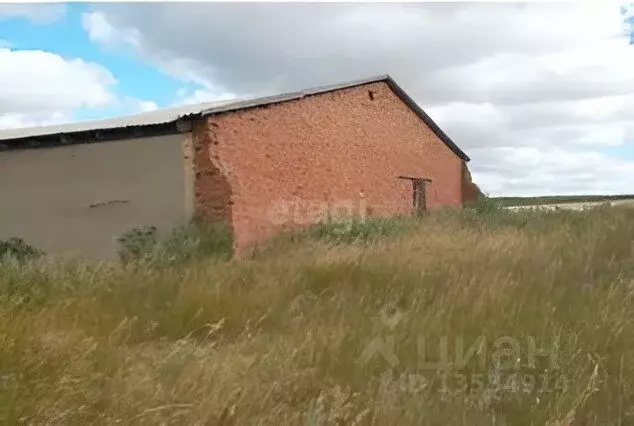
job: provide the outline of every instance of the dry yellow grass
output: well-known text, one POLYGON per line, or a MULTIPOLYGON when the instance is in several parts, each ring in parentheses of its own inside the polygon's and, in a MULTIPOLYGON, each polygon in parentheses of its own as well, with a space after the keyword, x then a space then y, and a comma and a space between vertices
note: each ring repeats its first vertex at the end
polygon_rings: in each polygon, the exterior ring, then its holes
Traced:
POLYGON ((435 213, 399 234, 361 243, 335 244, 320 240, 281 244, 247 262, 200 260, 181 265, 168 266, 61 263, 47 259, 24 266, 9 262, 0 267, 0 422, 7 424, 190 424, 213 425, 269 424, 448 425, 625 425, 634 423, 634 215, 631 209, 605 209, 585 212, 546 212, 533 214, 446 212, 435 213), (446 341, 448 365, 433 366, 440 358, 446 341))

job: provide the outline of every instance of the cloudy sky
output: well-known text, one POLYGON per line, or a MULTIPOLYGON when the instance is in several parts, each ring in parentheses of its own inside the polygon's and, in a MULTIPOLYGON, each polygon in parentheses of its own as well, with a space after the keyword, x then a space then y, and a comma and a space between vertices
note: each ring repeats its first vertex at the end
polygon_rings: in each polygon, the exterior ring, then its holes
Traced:
POLYGON ((521 3, 297 4, 224 4, 178 3, 0 5, 0 128, 32 126, 121 115, 199 101, 264 95, 388 73, 425 109, 472 159, 470 166, 474 179, 485 192, 494 195, 518 195, 634 193, 634 45, 630 44, 619 3, 598 0, 573 3, 521 3))

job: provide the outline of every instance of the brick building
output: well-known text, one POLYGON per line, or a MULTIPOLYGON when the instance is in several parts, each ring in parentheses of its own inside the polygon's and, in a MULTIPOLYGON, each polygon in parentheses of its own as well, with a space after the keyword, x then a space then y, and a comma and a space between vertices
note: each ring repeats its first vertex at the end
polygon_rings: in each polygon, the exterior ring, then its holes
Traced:
POLYGON ((127 118, 60 126, 0 131, 0 239, 17 236, 50 252, 77 252, 99 257, 112 257, 115 237, 135 226, 154 225, 163 231, 184 223, 195 216, 208 221, 224 220, 231 224, 236 249, 242 250, 273 235, 281 229, 313 223, 329 216, 355 215, 390 216, 441 206, 460 206, 477 198, 479 191, 472 182, 466 164, 470 159, 388 75, 375 78, 258 99, 193 105, 141 114, 127 118))

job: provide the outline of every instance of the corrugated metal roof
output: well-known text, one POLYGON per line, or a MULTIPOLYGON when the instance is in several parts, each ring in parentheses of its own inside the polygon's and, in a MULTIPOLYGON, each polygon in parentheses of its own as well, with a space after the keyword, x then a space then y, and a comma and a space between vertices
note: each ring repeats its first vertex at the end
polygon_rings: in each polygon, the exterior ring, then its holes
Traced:
POLYGON ((119 128, 145 126, 169 123, 190 115, 202 114, 203 116, 221 112, 225 112, 302 98, 306 96, 384 80, 388 78, 387 74, 366 79, 353 81, 335 85, 318 87, 295 92, 251 99, 239 99, 199 103, 170 108, 160 109, 154 111, 103 120, 83 121, 59 125, 22 128, 0 130, 0 141, 5 140, 27 138, 49 135, 68 134, 81 132, 105 130, 119 128))
POLYGON ((214 106, 201 112, 203 117, 204 116, 225 112, 267 105, 277 103, 300 99, 304 97, 358 86, 376 82, 392 80, 387 74, 373 77, 332 85, 310 88, 299 91, 252 99, 238 100, 231 103, 219 106, 214 106))
POLYGON ((182 117, 194 114, 199 114, 205 110, 236 102, 236 100, 226 100, 222 101, 208 102, 161 109, 153 111, 141 113, 133 115, 100 120, 88 121, 82 121, 66 124, 25 128, 6 129, 0 130, 0 141, 5 140, 27 138, 49 135, 67 134, 90 131, 106 130, 109 129, 162 124, 172 122, 182 117))
POLYGON ((469 161, 469 157, 451 140, 409 95, 387 74, 338 84, 305 89, 300 91, 252 99, 232 100, 202 103, 158 110, 124 117, 94 121, 79 122, 63 125, 36 127, 32 128, 0 130, 0 142, 12 140, 34 140, 39 137, 61 135, 68 135, 82 132, 153 126, 175 122, 180 118, 198 115, 203 117, 209 115, 300 99, 304 97, 363 85, 378 82, 385 82, 402 101, 408 105, 453 152, 465 161, 469 161))

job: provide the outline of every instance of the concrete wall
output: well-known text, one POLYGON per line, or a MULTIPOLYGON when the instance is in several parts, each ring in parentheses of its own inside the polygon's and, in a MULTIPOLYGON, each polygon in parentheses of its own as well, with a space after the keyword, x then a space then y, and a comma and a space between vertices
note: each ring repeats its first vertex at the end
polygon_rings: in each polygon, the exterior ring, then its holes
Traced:
POLYGON ((62 147, 0 152, 0 238, 19 237, 49 253, 83 254, 100 258, 115 258, 115 238, 132 227, 140 225, 154 225, 165 231, 185 223, 190 212, 193 194, 187 187, 183 150, 186 140, 183 135, 157 137, 85 144, 62 147))
POLYGON ((410 181, 398 179, 399 175, 430 178, 434 181, 427 186, 427 207, 460 206, 463 200, 463 161, 444 144, 409 107, 402 102, 385 83, 374 83, 358 87, 309 97, 299 100, 213 116, 193 130, 193 143, 196 154, 196 211, 210 218, 227 217, 232 220, 236 248, 240 250, 285 228, 304 225, 318 220, 325 207, 331 213, 354 210, 353 214, 365 210, 376 216, 409 214, 412 207, 412 185, 410 181), (228 202, 229 212, 221 211, 228 202))

